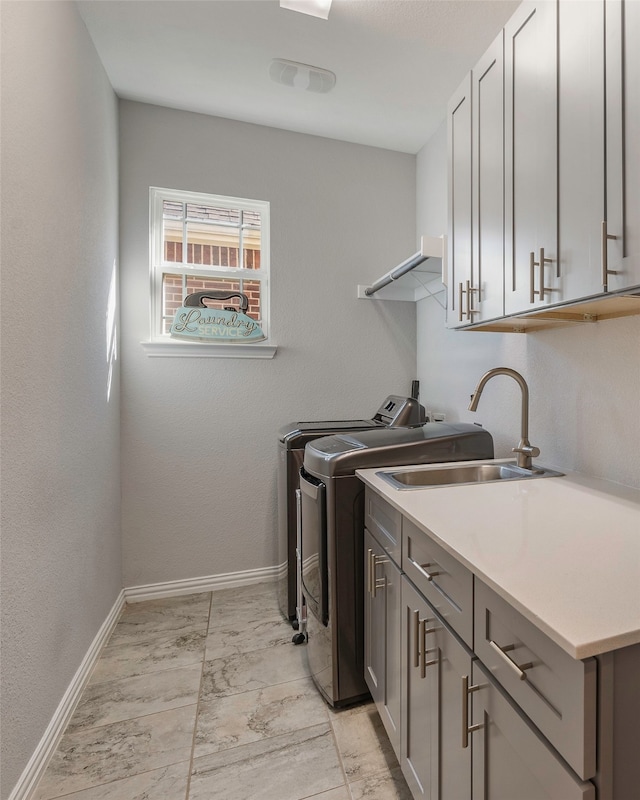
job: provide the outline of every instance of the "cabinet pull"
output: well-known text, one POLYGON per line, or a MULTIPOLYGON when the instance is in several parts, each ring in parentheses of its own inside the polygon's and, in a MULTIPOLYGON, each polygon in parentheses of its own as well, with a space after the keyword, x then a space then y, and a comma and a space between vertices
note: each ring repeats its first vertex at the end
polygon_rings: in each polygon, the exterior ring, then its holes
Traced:
POLYGON ((603 291, 608 292, 608 276, 618 274, 618 271, 608 269, 608 251, 607 244, 608 240, 616 240, 618 237, 607 232, 607 221, 601 221, 601 255, 602 277, 603 291))
POLYGON ((466 312, 463 312, 463 295, 465 292, 463 289, 463 283, 461 282, 459 283, 458 300, 458 321, 461 322, 463 321, 463 316, 466 316, 466 312))
POLYGON ((422 565, 418 563, 412 559, 410 559, 411 562, 420 573, 425 577, 427 581, 431 582, 435 576, 443 574, 439 571, 428 572, 426 568, 433 566, 430 562, 422 565))
POLYGON ((428 661, 426 659, 426 654, 429 652, 435 652, 439 654, 438 648, 427 649, 426 644, 426 637, 428 634, 437 632, 440 628, 436 627, 426 628, 428 620, 424 619, 419 622, 419 636, 422 647, 420 662, 421 672, 420 676, 423 680, 426 676, 426 668, 429 666, 439 664, 439 658, 437 657, 428 661))
POLYGON ((468 320, 473 321, 473 315, 480 313, 478 310, 472 307, 473 296, 476 292, 478 295, 478 299, 480 302, 480 289, 472 286, 471 282, 468 279, 466 282, 466 303, 467 307, 466 316, 468 320))
POLYGON ((526 680, 527 676, 524 670, 531 669, 534 665, 531 661, 524 664, 519 665, 508 656, 507 653, 515 649, 515 645, 512 644, 502 647, 492 640, 489 641, 490 646, 499 654, 502 659, 516 674, 520 680, 526 680))
POLYGON ((468 703, 468 699, 470 694, 486 687, 481 684, 469 686, 469 678, 466 674, 462 678, 462 748, 465 749, 469 746, 469 734, 481 729, 485 726, 482 723, 469 726, 468 703))
POLYGON ((544 282, 544 267, 546 263, 552 263, 553 259, 545 257, 545 253, 544 248, 539 248, 539 260, 535 262, 535 253, 531 250, 529 259, 530 273, 530 303, 535 303, 535 294, 539 295, 539 300, 544 300, 546 292, 554 291, 549 287, 545 287, 544 282), (539 269, 539 290, 535 290, 535 269, 536 265, 539 269))
POLYGON ((414 644, 413 657, 413 665, 416 669, 420 664, 420 649, 419 645, 420 633, 420 616, 418 610, 414 610, 413 615, 413 638, 414 644))
POLYGON ((529 257, 530 283, 530 302, 532 305, 535 301, 535 266, 536 264, 535 259, 535 255, 533 251, 531 251, 529 257))
POLYGON ((373 552, 371 548, 368 548, 367 553, 367 591, 369 595, 372 595, 372 556, 373 552))
POLYGON ((381 583, 379 585, 376 575, 376 567, 380 564, 387 563, 388 559, 383 556, 379 556, 371 551, 371 565, 370 569, 371 583, 371 595, 375 598, 377 595, 377 589, 385 587, 385 582, 384 578, 380 579, 381 583))

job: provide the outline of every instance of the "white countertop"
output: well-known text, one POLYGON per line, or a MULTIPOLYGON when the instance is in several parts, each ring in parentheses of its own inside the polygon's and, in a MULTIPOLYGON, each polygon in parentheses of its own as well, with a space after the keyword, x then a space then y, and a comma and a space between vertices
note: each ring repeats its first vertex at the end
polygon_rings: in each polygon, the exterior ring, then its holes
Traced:
POLYGON ((407 490, 397 490, 376 474, 382 470, 402 471, 429 468, 424 466, 357 470, 360 479, 429 535, 567 652, 578 660, 640 642, 640 490, 574 473, 562 477, 407 490))

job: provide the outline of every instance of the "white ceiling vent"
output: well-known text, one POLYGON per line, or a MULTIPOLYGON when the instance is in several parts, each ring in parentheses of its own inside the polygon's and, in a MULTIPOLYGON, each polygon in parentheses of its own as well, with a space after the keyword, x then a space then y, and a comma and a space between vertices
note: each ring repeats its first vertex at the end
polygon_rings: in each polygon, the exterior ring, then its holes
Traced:
POLYGON ((301 63, 282 59, 273 59, 269 71, 271 79, 281 84, 308 91, 320 93, 327 93, 335 86, 336 78, 334 73, 324 69, 301 63))

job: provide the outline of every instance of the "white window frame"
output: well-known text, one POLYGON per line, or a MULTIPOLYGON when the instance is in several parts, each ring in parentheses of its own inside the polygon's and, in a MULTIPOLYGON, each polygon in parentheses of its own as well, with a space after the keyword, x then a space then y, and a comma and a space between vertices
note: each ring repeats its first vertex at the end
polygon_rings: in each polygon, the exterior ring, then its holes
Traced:
POLYGON ((270 340, 269 326, 270 264, 270 203, 265 201, 156 187, 150 187, 150 340, 142 343, 149 356, 175 356, 272 358, 277 348, 270 340), (260 294, 261 326, 266 338, 263 342, 248 344, 239 343, 178 341, 163 331, 163 274, 190 275, 198 277, 259 281, 261 285, 260 294), (237 267, 211 267, 207 265, 187 265, 185 261, 180 263, 164 261, 163 210, 164 201, 169 201, 259 212, 261 220, 260 269, 248 269, 237 267))

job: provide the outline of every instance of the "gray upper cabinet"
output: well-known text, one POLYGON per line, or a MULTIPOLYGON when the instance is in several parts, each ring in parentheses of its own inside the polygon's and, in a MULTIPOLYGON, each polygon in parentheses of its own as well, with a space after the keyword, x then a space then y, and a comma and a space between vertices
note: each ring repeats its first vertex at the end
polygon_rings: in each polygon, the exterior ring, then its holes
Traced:
POLYGON ((601 228, 605 215, 605 129, 604 0, 574 0, 558 4, 559 104, 558 108, 559 186, 559 252, 560 293, 551 297, 553 302, 596 295, 603 291, 601 260, 601 228))
POLYGON ((448 244, 449 280, 448 326, 457 327, 502 316, 504 312, 504 173, 504 39, 502 31, 489 50, 463 82, 448 104, 449 228, 448 244))
POLYGON ((614 0, 574 0, 558 4, 559 106, 559 236, 561 291, 558 299, 574 300, 610 291, 617 291, 640 284, 640 62, 638 43, 640 39, 640 7, 637 2, 614 0))
POLYGON ((639 304, 608 299, 606 295, 640 287, 640 17, 640 3, 635 0, 525 0, 452 98, 448 110, 449 206, 449 290, 447 323, 451 327, 474 326, 484 330, 523 330, 565 319, 572 322, 636 313, 639 304), (524 320, 519 326, 512 318, 524 320))
POLYGON ((505 28, 505 313, 512 314, 558 302, 559 287, 557 241, 557 9, 556 2, 523 2, 505 28))
POLYGON ((471 96, 471 75, 469 74, 449 102, 447 110, 449 227, 448 246, 448 284, 447 325, 452 328, 467 324, 473 319, 469 309, 473 307, 470 290, 472 279, 472 202, 471 167, 472 161, 471 128, 472 101, 471 96))
POLYGON ((606 146, 607 160, 606 183, 606 230, 601 234, 617 238, 603 240, 603 258, 602 281, 609 292, 640 285, 640 45, 640 4, 635 0, 606 0, 606 146))
POLYGON ((502 31, 487 52, 472 71, 472 189, 472 233, 473 249, 472 278, 469 301, 469 323, 496 318, 504 315, 504 62, 504 36, 502 31))

